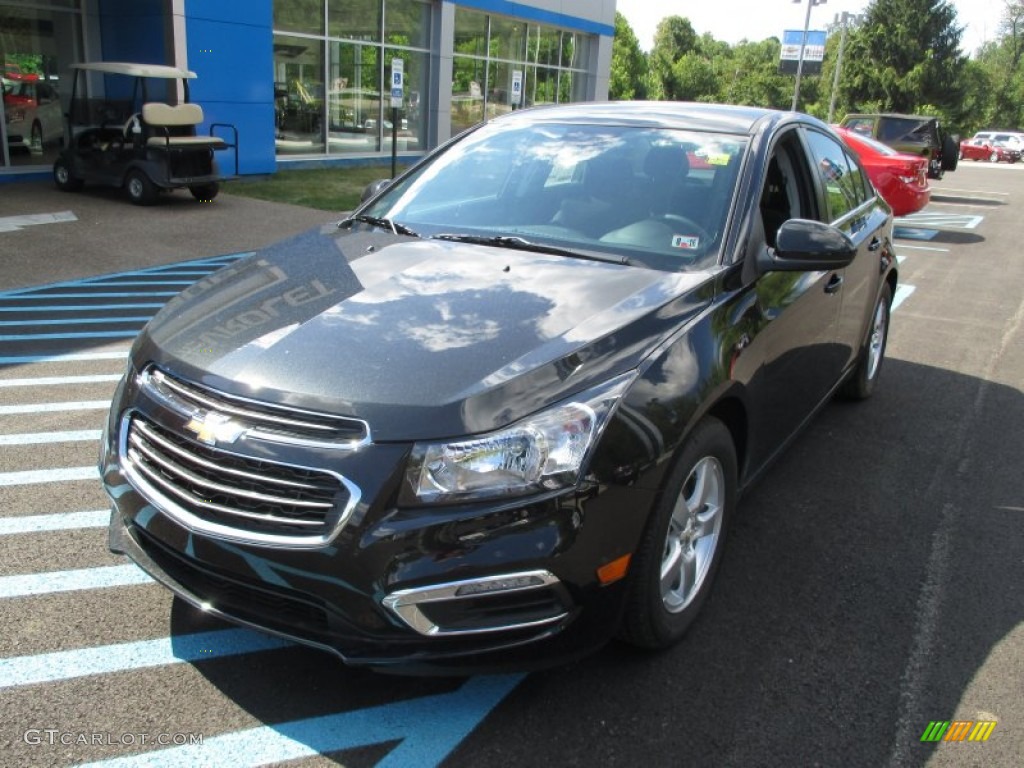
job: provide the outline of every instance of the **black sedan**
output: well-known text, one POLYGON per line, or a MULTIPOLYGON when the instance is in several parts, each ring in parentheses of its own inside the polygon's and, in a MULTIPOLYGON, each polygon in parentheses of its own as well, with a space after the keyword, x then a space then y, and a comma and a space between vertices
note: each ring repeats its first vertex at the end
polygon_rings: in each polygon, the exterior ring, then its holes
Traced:
POLYGON ((879 380, 897 277, 890 210, 874 191, 857 160, 826 125, 806 115, 702 104, 574 104, 518 111, 474 128, 430 155, 339 223, 272 246, 194 284, 169 303, 137 339, 109 416, 99 469, 114 506, 109 542, 188 603, 222 617, 333 651, 349 663, 402 671, 475 669, 551 663, 596 648, 616 635, 643 648, 662 649, 680 639, 708 596, 740 494, 834 393, 866 399, 879 380))

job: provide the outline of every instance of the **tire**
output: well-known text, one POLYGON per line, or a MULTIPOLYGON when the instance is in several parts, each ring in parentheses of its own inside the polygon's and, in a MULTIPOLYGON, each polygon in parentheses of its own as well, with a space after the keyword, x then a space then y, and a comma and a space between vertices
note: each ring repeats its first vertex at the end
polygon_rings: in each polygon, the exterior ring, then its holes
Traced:
POLYGON ((155 203, 158 196, 158 190, 146 174, 142 171, 138 169, 132 169, 127 175, 125 179, 125 188, 132 203, 138 205, 147 206, 155 203))
POLYGON ((76 191, 82 188, 83 184, 82 180, 75 177, 70 166, 64 158, 60 157, 54 162, 53 173, 54 182, 57 188, 63 191, 76 191))
POLYGON ((885 283, 876 302, 868 332, 860 353, 856 367, 839 392, 849 400, 865 400, 872 395, 880 374, 887 342, 891 311, 892 293, 890 286, 885 283))
POLYGON ((667 648, 679 641, 698 614, 710 591, 721 558, 729 522, 737 499, 737 459, 731 434, 720 420, 706 416, 694 428, 684 442, 659 500, 650 515, 644 534, 632 560, 629 593, 619 637, 630 645, 653 650, 667 648))
POLYGON ((959 141, 950 135, 947 134, 942 137, 941 144, 942 160, 941 162, 943 171, 952 172, 956 170, 960 158, 959 147, 959 141))
POLYGON ((41 155, 44 149, 43 142, 43 136, 41 124, 38 121, 33 123, 31 130, 29 149, 31 154, 36 155, 41 155))
POLYGON ((217 197, 219 190, 219 185, 216 181, 207 184, 193 185, 188 188, 193 197, 200 202, 210 202, 217 197))
POLYGON ((999 161, 999 156, 997 152, 993 151, 989 156, 988 160, 992 163, 998 163, 999 161))

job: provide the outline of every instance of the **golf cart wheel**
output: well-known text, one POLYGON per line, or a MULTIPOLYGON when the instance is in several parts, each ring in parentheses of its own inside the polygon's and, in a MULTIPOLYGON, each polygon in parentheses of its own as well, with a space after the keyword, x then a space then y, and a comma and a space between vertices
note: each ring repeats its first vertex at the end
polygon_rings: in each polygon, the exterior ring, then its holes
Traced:
POLYGON ((125 186, 132 204, 147 206, 155 203, 158 195, 158 190, 146 174, 142 171, 138 169, 134 169, 128 173, 125 182, 125 186))
POLYGON ((205 184, 193 185, 188 188, 194 198, 200 202, 211 202, 219 194, 219 184, 215 182, 205 184))
POLYGON ((68 163, 63 158, 59 158, 54 162, 53 175, 55 184, 61 191, 78 191, 83 185, 83 181, 74 176, 68 163))

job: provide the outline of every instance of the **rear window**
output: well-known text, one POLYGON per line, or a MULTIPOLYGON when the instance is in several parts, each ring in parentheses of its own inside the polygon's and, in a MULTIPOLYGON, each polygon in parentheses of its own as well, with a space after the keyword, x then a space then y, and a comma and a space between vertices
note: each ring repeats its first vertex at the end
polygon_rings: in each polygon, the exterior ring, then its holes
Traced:
POLYGON ((934 121, 927 119, 905 118, 886 118, 882 120, 878 138, 884 141, 899 141, 904 140, 926 142, 931 142, 934 134, 934 121))

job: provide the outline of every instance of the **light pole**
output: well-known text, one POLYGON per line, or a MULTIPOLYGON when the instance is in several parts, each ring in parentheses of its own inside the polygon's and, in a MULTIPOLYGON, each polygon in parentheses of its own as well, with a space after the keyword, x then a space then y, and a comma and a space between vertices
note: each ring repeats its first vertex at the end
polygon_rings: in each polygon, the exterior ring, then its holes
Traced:
MULTIPOLYGON (((812 7, 816 5, 825 4, 828 0, 807 0, 807 10, 806 14, 802 40, 799 54, 795 85, 791 111, 796 111, 798 103, 801 80, 808 34, 811 11, 812 7)), ((793 0, 794 3, 799 3, 804 0, 793 0)))
POLYGON ((849 27, 859 25, 864 18, 864 14, 852 14, 844 11, 841 15, 837 13, 833 24, 833 30, 839 26, 841 35, 833 79, 827 122, 832 123, 833 121, 846 38, 849 27))

